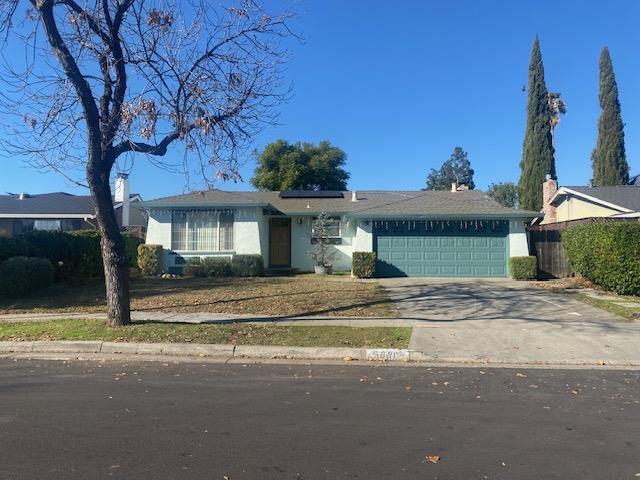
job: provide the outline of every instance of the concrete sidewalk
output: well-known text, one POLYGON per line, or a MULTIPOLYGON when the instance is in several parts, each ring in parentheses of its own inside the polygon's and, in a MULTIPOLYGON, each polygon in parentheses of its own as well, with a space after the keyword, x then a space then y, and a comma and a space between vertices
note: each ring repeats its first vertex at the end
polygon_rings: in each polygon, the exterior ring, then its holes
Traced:
MULTIPOLYGON (((169 323, 216 324, 241 323, 262 324, 269 323, 281 325, 326 325, 364 327, 382 326, 393 327, 404 327, 418 325, 422 322, 418 319, 371 317, 339 317, 317 316, 263 316, 251 314, 197 313, 143 311, 131 311, 133 321, 149 321, 169 323)), ((65 319, 91 319, 106 320, 106 314, 102 313, 30 313, 26 314, 0 314, 0 322, 11 323, 51 321, 65 319)))

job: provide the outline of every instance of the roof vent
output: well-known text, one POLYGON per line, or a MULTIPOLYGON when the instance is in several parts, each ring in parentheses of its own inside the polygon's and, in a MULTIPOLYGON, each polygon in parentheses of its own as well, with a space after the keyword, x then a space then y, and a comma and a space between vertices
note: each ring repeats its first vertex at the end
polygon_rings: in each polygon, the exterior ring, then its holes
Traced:
POLYGON ((19 200, 23 200, 32 197, 27 193, 23 192, 19 194, 18 197, 19 200))

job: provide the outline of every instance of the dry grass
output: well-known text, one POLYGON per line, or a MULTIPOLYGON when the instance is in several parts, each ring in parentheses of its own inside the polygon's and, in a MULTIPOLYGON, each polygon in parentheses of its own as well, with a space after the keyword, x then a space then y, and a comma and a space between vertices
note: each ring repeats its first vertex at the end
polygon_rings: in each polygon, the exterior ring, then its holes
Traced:
POLYGON ((607 291, 601 288, 584 278, 577 276, 575 277, 531 282, 534 286, 550 290, 556 293, 570 294, 585 303, 629 320, 638 320, 640 317, 640 298, 636 296, 628 296, 618 295, 612 292, 607 291))
MULTIPOLYGON (((132 310, 147 311, 199 312, 290 316, 307 316, 311 315, 393 317, 399 313, 378 284, 358 282, 348 277, 330 277, 301 276, 288 278, 186 278, 172 279, 150 278, 133 278, 131 285, 132 310)), ((80 286, 55 285, 45 292, 23 299, 0 301, 0 313, 41 313, 45 312, 66 313, 74 312, 97 313, 104 311, 105 302, 104 285, 99 282, 80 286)))
POLYGON ((357 327, 335 326, 296 326, 237 324, 222 325, 200 324, 171 324, 148 322, 135 322, 130 326, 118 328, 108 328, 103 322, 96 320, 80 320, 75 319, 44 322, 5 324, 0 323, 0 341, 67 340, 93 340, 127 342, 177 343, 295 346, 310 347, 366 347, 407 348, 412 328, 404 327, 357 327))

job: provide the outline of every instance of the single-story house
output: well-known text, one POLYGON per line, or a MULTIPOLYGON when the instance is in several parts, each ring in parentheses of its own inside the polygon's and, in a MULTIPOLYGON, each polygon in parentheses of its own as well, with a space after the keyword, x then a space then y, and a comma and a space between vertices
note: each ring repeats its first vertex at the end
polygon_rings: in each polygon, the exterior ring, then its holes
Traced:
MULTIPOLYGON (((62 192, 35 194, 24 193, 0 195, 0 235, 7 236, 12 236, 34 230, 48 230, 69 231, 96 228, 96 218, 94 202, 91 196, 74 195, 62 192)), ((143 198, 138 194, 130 194, 128 178, 124 175, 117 177, 114 199, 114 206, 119 226, 124 227, 146 227, 146 217, 143 211, 135 207, 141 203, 143 198)))
POLYGON ((318 191, 236 192, 209 190, 143 202, 142 207, 147 210, 149 218, 146 242, 163 246, 163 270, 172 273, 180 273, 189 257, 231 257, 237 254, 261 254, 267 268, 312 271, 315 266, 308 252, 314 247, 314 221, 320 213, 326 213, 334 219, 329 242, 336 256, 333 263, 335 271, 350 271, 353 251, 377 252, 378 274, 382 276, 427 276, 504 277, 509 276, 508 257, 529 255, 525 223, 541 214, 503 207, 479 190, 450 191, 318 191))
POLYGON ((606 217, 618 219, 640 218, 640 185, 635 183, 627 185, 607 186, 563 186, 559 188, 556 180, 548 179, 543 185, 544 219, 539 223, 546 224, 591 218, 606 217))

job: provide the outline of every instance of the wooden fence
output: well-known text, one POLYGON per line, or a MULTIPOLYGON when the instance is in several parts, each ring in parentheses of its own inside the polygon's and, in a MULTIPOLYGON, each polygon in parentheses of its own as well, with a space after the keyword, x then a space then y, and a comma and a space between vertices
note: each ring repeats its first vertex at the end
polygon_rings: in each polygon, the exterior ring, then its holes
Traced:
POLYGON ((530 250, 530 254, 537 257, 538 271, 539 278, 563 278, 572 276, 572 270, 570 266, 563 246, 561 242, 561 230, 532 229, 529 233, 530 250))

